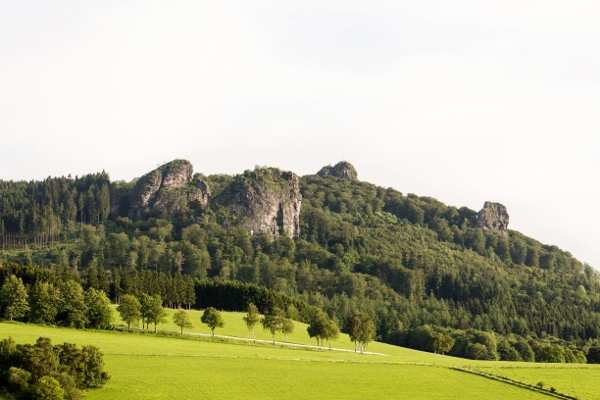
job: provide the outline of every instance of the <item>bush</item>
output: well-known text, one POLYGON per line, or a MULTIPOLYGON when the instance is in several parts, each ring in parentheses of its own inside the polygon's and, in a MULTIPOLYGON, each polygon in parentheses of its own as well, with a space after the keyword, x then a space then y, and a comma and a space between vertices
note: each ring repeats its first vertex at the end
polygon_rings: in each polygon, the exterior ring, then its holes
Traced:
POLYGON ((596 346, 590 348, 587 355, 587 362, 591 364, 600 364, 600 346, 596 346))
POLYGON ((465 357, 475 360, 482 360, 486 359, 487 355, 487 350, 486 346, 480 343, 472 343, 468 345, 467 346, 465 353, 465 357))
POLYGON ((57 380, 49 376, 43 376, 34 384, 32 392, 34 399, 41 400, 60 400, 64 399, 64 391, 57 380))
POLYGON ((558 345, 549 345, 541 348, 536 355, 536 361, 546 363, 565 363, 566 361, 565 359, 564 348, 558 345))

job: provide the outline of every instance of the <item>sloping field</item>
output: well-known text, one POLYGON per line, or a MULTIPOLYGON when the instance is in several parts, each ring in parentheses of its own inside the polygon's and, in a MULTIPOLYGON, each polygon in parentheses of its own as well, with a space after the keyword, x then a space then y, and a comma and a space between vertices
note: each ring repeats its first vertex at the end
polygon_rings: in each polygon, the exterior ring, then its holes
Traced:
POLYGON ((82 345, 93 344, 100 347, 105 355, 106 369, 113 377, 103 389, 89 392, 88 399, 119 399, 248 398, 277 399, 285 398, 308 399, 318 398, 327 399, 351 398, 356 399, 393 398, 430 399, 504 399, 508 398, 531 399, 548 398, 539 393, 441 367, 394 364, 400 358, 327 351, 282 348, 265 345, 257 346, 240 342, 225 343, 112 332, 95 332, 20 324, 0 323, 0 337, 12 336, 16 341, 33 343, 39 336, 49 336, 56 343, 68 341, 82 345))
POLYGON ((478 367, 479 370, 510 378, 514 380, 529 384, 535 385, 542 382, 546 388, 554 387, 557 391, 582 399, 600 399, 600 365, 549 364, 536 364, 525 366, 516 366, 512 367, 505 364, 495 368, 478 367))

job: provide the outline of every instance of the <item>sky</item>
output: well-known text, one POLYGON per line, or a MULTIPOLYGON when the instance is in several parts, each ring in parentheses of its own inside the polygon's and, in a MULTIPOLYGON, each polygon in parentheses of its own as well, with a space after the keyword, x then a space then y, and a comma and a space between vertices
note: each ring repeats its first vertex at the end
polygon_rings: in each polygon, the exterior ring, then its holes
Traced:
POLYGON ((343 159, 354 164, 361 180, 408 193, 434 197, 447 204, 479 210, 487 200, 505 204, 510 215, 510 228, 569 252, 600 270, 600 190, 597 177, 600 170, 600 1, 456 0, 379 1, 284 0, 204 1, 0 0, 0 180, 24 180, 107 171, 113 180, 131 180, 176 157, 191 160, 196 172, 236 174, 259 165, 278 167, 304 176, 343 159))

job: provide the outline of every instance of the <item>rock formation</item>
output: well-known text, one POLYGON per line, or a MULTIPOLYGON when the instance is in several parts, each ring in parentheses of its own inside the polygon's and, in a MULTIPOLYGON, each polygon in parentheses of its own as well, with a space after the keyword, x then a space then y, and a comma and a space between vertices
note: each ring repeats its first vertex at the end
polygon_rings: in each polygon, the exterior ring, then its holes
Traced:
POLYGON ((486 201, 482 209, 477 213, 477 223, 480 228, 500 233, 506 236, 508 230, 509 218, 506 207, 503 204, 486 201))
POLYGON ((342 161, 333 166, 334 167, 329 166, 323 167, 317 174, 322 177, 326 177, 331 176, 336 177, 341 179, 358 180, 357 172, 353 165, 346 161, 342 161))
POLYGON ((297 175, 291 172, 284 172, 275 168, 258 168, 253 171, 247 171, 242 175, 236 177, 236 181, 226 188, 218 200, 229 209, 232 213, 242 217, 241 225, 249 230, 251 235, 264 234, 271 236, 277 236, 281 233, 286 233, 292 238, 298 238, 300 233, 299 220, 302 198, 299 188, 299 179, 297 175))
POLYGON ((171 212, 180 210, 188 206, 192 202, 197 202, 202 207, 206 206, 210 197, 210 190, 207 183, 201 180, 193 181, 193 168, 190 162, 186 160, 175 160, 154 170, 140 178, 136 184, 134 194, 130 200, 129 217, 133 220, 139 220, 144 213, 152 211, 162 212, 167 211, 171 212))

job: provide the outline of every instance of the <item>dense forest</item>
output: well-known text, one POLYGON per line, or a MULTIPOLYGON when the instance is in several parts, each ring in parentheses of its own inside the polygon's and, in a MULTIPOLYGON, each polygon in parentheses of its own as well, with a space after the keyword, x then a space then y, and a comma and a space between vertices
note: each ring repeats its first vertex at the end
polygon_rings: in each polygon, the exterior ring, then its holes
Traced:
MULTIPOLYGON (((436 199, 409 194, 359 181, 351 175, 335 175, 336 166, 326 172, 297 178, 300 202, 298 237, 281 228, 279 234, 261 234, 248 228, 251 214, 240 214, 241 207, 230 205, 233 198, 249 199, 293 189, 293 176, 273 168, 258 167, 236 176, 194 174, 185 185, 211 189, 209 202, 186 201, 181 188, 160 189, 155 206, 144 210, 141 218, 131 218, 131 207, 139 207, 136 196, 144 192, 148 177, 130 182, 111 182, 106 173, 74 177, 48 178, 43 181, 22 182, 0 181, 0 259, 6 265, 42 267, 53 273, 69 270, 84 286, 103 290, 116 302, 120 294, 134 290, 121 283, 125 277, 161 276, 163 280, 180 280, 196 287, 234 282, 267 288, 287 298, 322 309, 342 328, 356 311, 367 313, 375 320, 377 338, 386 342, 431 351, 431 339, 440 333, 452 335, 456 341, 449 354, 475 358, 532 360, 547 345, 559 346, 572 353, 598 344, 600 333, 600 281, 597 272, 565 251, 511 230, 505 233, 480 228, 475 210, 448 206, 436 199)), ((182 298, 181 304, 196 304, 203 291, 196 291, 194 301, 182 298)), ((285 209, 275 217, 285 221, 285 209)))

